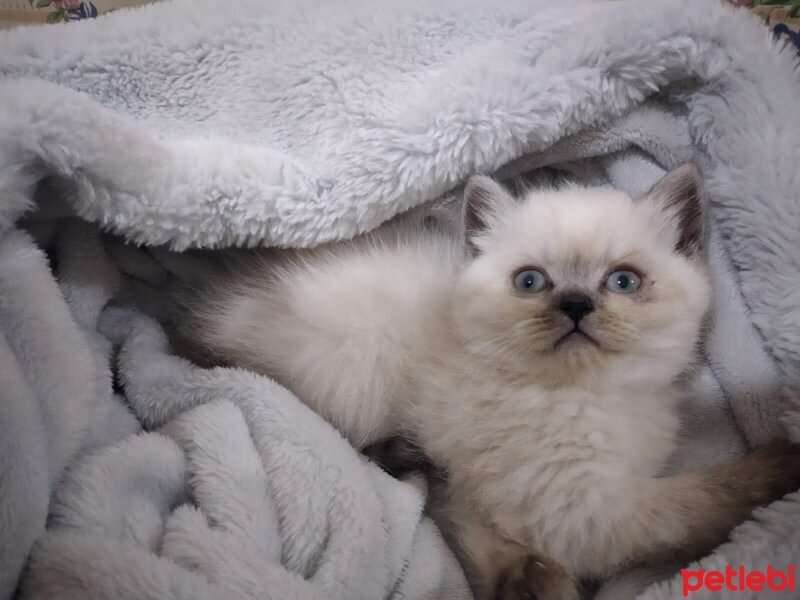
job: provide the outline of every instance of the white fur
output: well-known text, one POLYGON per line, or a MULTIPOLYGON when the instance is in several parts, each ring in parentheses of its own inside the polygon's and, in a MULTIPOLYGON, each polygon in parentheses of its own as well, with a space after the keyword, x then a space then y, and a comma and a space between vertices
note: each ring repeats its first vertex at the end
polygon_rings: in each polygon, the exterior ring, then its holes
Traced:
POLYGON ((305 402, 340 428, 359 448, 396 430, 403 417, 405 406, 415 398, 416 384, 413 374, 428 358, 430 338, 441 338, 441 321, 463 252, 450 238, 438 236, 396 236, 390 231, 388 236, 370 236, 368 244, 342 246, 332 251, 320 251, 276 270, 265 263, 266 277, 245 277, 224 292, 220 305, 201 317, 209 322, 204 334, 206 345, 221 349, 234 362, 271 375, 298 394, 305 402))
POLYGON ((207 345, 230 360, 277 377, 360 446, 395 431, 411 433, 449 476, 445 513, 482 576, 491 581, 497 556, 517 543, 529 550, 544 551, 578 575, 603 576, 622 566, 649 539, 677 545, 689 534, 673 519, 653 519, 649 511, 659 490, 655 479, 673 448, 678 425, 676 381, 689 365, 709 299, 709 286, 702 262, 674 252, 677 235, 675 216, 653 199, 636 202, 620 191, 575 188, 559 192, 534 192, 520 205, 509 197, 497 199, 487 230, 474 241, 482 253, 472 261, 464 259, 463 240, 453 235, 418 230, 384 231, 355 242, 298 255, 275 267, 266 262, 217 289, 212 302, 195 309, 207 345), (545 326, 526 315, 552 313, 549 297, 577 286, 596 296, 597 310, 585 319, 586 328, 599 342, 601 349, 580 340, 552 349, 565 323, 545 326), (643 273, 642 301, 602 291, 606 272, 621 264, 636 266, 643 273), (555 288, 536 297, 517 294, 511 284, 515 270, 530 264, 548 270, 555 288))

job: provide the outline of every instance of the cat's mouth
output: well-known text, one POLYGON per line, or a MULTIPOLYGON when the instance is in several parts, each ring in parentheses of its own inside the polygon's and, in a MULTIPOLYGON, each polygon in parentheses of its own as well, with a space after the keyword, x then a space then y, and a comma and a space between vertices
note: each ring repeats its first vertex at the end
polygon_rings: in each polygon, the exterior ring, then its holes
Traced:
POLYGON ((554 348, 557 349, 565 343, 571 343, 575 342, 580 343, 589 343, 596 346, 600 346, 599 342, 593 337, 581 329, 577 325, 558 339, 555 343, 554 348))

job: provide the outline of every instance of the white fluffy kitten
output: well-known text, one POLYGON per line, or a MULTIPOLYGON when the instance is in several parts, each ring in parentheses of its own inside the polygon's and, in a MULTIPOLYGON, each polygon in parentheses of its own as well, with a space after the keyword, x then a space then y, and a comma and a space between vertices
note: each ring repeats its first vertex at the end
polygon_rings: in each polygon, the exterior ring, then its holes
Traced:
POLYGON ((179 335, 215 361, 247 367, 275 378, 335 425, 359 448, 396 433, 412 436, 448 477, 438 508, 468 559, 481 597, 575 597, 573 579, 605 577, 633 563, 670 557, 684 558, 713 547, 756 506, 795 488, 799 477, 795 448, 773 444, 731 465, 662 479, 658 475, 675 445, 680 378, 693 361, 711 292, 701 251, 702 220, 697 169, 686 165, 668 175, 643 198, 635 200, 618 190, 572 187, 559 191, 533 191, 520 202, 489 178, 473 178, 467 186, 464 218, 466 237, 420 226, 394 226, 355 240, 310 251, 273 251, 240 262, 201 293, 186 295, 186 312, 178 325, 179 335))

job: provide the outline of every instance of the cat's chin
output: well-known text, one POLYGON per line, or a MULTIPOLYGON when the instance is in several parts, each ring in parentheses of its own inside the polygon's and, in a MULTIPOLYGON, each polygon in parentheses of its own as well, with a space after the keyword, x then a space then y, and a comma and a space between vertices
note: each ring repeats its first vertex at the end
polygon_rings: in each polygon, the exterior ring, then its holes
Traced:
POLYGON ((557 372, 562 374, 556 378, 562 377, 567 381, 572 381, 576 376, 592 371, 601 366, 605 353, 601 344, 596 338, 587 332, 578 330, 563 334, 554 345, 551 354, 551 368, 555 366, 557 372))
POLYGON ((582 348, 586 346, 590 346, 600 349, 600 344, 595 337, 584 331, 576 328, 570 331, 558 338, 554 345, 555 350, 569 351, 571 349, 582 348))

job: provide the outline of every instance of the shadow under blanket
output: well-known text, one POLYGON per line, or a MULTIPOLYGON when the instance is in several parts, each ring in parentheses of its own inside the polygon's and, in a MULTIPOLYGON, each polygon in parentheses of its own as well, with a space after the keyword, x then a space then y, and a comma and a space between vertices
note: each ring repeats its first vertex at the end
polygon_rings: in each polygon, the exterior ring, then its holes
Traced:
MULTIPOLYGON (((106 307, 131 278, 158 288, 167 274, 152 254, 119 241, 174 250, 264 245, 302 248, 368 231, 406 210, 439 210, 472 172, 532 178, 553 167, 590 183, 610 183, 639 194, 667 170, 690 158, 700 164, 706 183, 714 296, 714 324, 686 414, 687 438, 670 469, 693 469, 736 456, 785 430, 800 436, 800 151, 794 52, 779 52, 758 20, 717 0, 651 0, 644 11, 636 0, 511 0, 500 3, 472 0, 303 0, 292 2, 174 0, 67 25, 0 31, 0 598, 199 598, 354 599, 471 597, 460 568, 424 511, 425 489, 417 480, 396 481, 357 454, 337 432, 287 391, 265 378, 237 369, 203 369, 171 354, 159 325, 139 313, 106 307)), ((800 557, 800 495, 793 494, 757 513, 701 564, 707 568, 784 566, 800 557)), ((638 595, 645 600, 681 598, 681 580, 667 570, 630 572, 600 588, 598 598, 621 600, 638 595)), ((705 592, 693 598, 739 598, 735 592, 705 592)))

